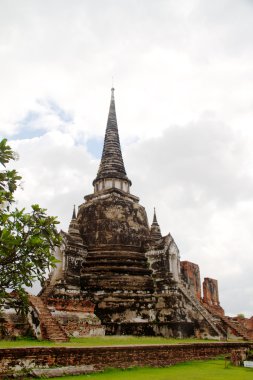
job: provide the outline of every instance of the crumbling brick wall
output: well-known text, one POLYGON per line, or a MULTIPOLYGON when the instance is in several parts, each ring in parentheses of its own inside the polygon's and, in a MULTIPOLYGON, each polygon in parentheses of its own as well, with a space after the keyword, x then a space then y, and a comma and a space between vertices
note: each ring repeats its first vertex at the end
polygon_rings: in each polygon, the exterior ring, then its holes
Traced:
POLYGON ((253 343, 226 343, 217 342, 215 343, 200 343, 190 344, 168 345, 121 346, 99 347, 85 347, 81 348, 61 347, 38 347, 6 349, 0 349, 0 374, 7 374, 14 370, 60 366, 93 365, 94 371, 109 368, 126 368, 136 366, 146 366, 159 367, 166 366, 190 360, 211 358, 223 354, 229 354, 232 350, 246 348, 253 348, 253 343))
POLYGON ((201 289, 200 272, 199 267, 198 265, 188 261, 181 261, 181 273, 184 280, 189 286, 192 292, 194 293, 198 300, 201 300, 201 289))

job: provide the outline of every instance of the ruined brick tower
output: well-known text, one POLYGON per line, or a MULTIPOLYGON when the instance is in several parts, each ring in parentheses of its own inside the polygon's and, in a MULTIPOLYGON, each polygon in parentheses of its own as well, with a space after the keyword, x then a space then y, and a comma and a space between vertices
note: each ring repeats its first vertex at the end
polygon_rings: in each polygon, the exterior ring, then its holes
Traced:
POLYGON ((85 319, 93 320, 94 331, 99 328, 98 317, 106 334, 132 334, 157 335, 181 337, 186 336, 223 337, 227 335, 223 309, 219 306, 217 281, 211 279, 205 280, 203 301, 201 297, 200 275, 198 265, 184 261, 180 263, 180 252, 171 234, 162 235, 155 211, 152 224, 149 226, 145 208, 139 204, 139 198, 130 193, 131 182, 126 173, 121 150, 115 107, 114 91, 112 87, 109 112, 106 129, 102 156, 97 175, 93 182, 94 192, 84 197, 85 201, 79 206, 77 216, 74 210, 68 233, 62 232, 63 245, 55 252, 59 262, 39 295, 69 335, 85 335, 89 329, 80 330, 80 325, 85 326, 85 319))

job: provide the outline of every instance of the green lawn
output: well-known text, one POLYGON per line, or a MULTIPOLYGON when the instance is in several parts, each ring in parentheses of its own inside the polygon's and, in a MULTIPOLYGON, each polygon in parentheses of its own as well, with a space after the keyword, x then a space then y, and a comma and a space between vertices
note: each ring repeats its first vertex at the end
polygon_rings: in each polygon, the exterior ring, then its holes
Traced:
POLYGON ((53 378, 56 380, 62 379, 67 380, 115 380, 127 380, 131 379, 136 380, 167 380, 171 379, 176 380, 253 380, 253 369, 251 369, 240 367, 233 367, 229 364, 226 368, 224 359, 220 359, 218 360, 198 361, 183 363, 174 366, 163 368, 138 368, 123 370, 108 370, 102 373, 88 375, 74 376, 68 376, 60 378, 53 378))
MULTIPOLYGON (((124 336, 105 336, 103 337, 95 337, 75 338, 71 338, 69 342, 63 343, 55 343, 47 341, 40 341, 33 339, 19 339, 12 341, 4 340, 0 340, 0 348, 22 347, 43 346, 66 346, 70 347, 93 346, 121 345, 128 345, 151 344, 178 344, 183 343, 204 342, 208 342, 208 340, 192 339, 179 339, 156 337, 146 337, 124 336)), ((213 342, 213 340, 210 341, 213 342)))

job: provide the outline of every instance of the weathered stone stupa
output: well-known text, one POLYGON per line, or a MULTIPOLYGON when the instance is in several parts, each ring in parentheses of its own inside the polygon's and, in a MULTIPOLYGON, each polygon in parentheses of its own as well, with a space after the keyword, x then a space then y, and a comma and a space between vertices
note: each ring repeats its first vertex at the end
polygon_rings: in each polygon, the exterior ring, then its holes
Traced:
POLYGON ((56 251, 56 256, 60 261, 50 276, 41 292, 40 297, 55 319, 69 335, 82 335, 103 333, 110 334, 135 334, 173 336, 223 337, 233 330, 233 334, 236 335, 234 327, 229 326, 219 302, 217 280, 205 278, 204 297, 201 297, 200 275, 198 265, 185 261, 181 262, 178 248, 171 235, 162 236, 155 211, 151 228, 149 226, 145 208, 139 204, 139 198, 130 193, 131 182, 126 173, 121 151, 115 107, 114 90, 112 88, 109 112, 101 161, 97 175, 93 182, 94 193, 84 197, 85 202, 79 206, 77 216, 74 210, 68 233, 62 233, 63 239, 62 247, 56 251))
POLYGON ((79 208, 77 221, 80 227, 80 233, 87 247, 88 252, 81 276, 82 289, 87 292, 116 291, 134 291, 138 290, 153 291, 153 283, 145 254, 145 247, 149 238, 149 228, 145 209, 140 205, 137 197, 130 194, 131 181, 127 177, 122 156, 118 132, 114 96, 114 88, 112 94, 101 162, 96 178, 93 182, 94 188, 94 194, 85 197, 86 202, 82 204, 79 208))
MULTIPOLYGON (((81 273, 81 287, 83 294, 93 300, 96 305, 96 313, 106 325, 108 332, 117 332, 124 327, 126 333, 133 333, 138 322, 138 329, 145 329, 148 323, 157 319, 157 313, 154 306, 157 302, 153 291, 160 285, 158 281, 154 281, 147 254, 162 238, 155 215, 151 231, 149 227, 145 208, 139 204, 139 198, 130 194, 131 181, 127 177, 121 152, 115 107, 114 89, 112 89, 110 106, 101 161, 97 176, 93 182, 94 194, 85 197, 85 202, 79 208, 77 222, 80 227, 80 232, 88 252, 81 273)), ((174 251, 174 255, 169 255, 166 269, 170 278, 178 279, 179 267, 179 258, 178 251, 174 251)), ((159 244, 164 247, 164 242, 159 244)))

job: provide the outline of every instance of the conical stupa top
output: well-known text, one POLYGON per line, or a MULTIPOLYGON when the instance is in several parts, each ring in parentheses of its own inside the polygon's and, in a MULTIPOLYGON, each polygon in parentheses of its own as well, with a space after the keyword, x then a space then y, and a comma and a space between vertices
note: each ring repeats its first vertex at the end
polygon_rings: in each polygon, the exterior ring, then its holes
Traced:
POLYGON ((75 239, 76 243, 80 244, 84 244, 83 243, 80 233, 79 228, 77 221, 76 216, 75 204, 73 210, 72 218, 69 225, 68 232, 69 236, 75 239))
POLYGON ((76 219, 76 214, 75 205, 74 205, 72 217, 72 219, 76 219))
POLYGON ((152 221, 152 223, 150 231, 151 238, 154 240, 158 240, 162 238, 162 236, 159 224, 158 224, 156 216, 156 211, 154 207, 153 223, 152 221))
POLYGON ((97 175, 96 179, 93 181, 93 185, 102 179, 110 178, 113 179, 122 179, 127 181, 131 186, 131 182, 128 178, 125 169, 121 149, 118 130, 116 114, 115 106, 114 91, 114 87, 111 90, 111 98, 108 118, 106 130, 105 135, 103 151, 101 161, 97 175))
POLYGON ((156 214, 156 211, 154 207, 154 211, 153 220, 152 224, 158 225, 156 214))

